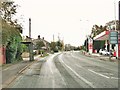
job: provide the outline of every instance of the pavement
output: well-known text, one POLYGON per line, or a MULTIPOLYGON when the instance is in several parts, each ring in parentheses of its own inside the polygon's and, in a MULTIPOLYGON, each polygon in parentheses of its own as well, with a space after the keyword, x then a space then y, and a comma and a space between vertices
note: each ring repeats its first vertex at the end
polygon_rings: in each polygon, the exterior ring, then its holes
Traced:
POLYGON ((118 62, 118 58, 117 60, 116 57, 111 57, 111 61, 109 57, 110 56, 101 55, 98 53, 93 53, 91 54, 87 52, 83 51, 82 50, 82 54, 87 55, 85 56, 97 58, 104 61, 109 61, 118 62))
POLYGON ((0 69, 1 73, 0 76, 2 79, 1 80, 3 81, 1 82, 2 84, 0 87, 0 88, 4 88, 17 78, 18 75, 22 73, 25 69, 37 61, 38 60, 43 58, 40 58, 40 55, 36 55, 35 57, 34 55, 34 61, 29 61, 29 58, 23 58, 23 61, 18 62, 13 64, 7 64, 3 65, 1 71, 0 69))

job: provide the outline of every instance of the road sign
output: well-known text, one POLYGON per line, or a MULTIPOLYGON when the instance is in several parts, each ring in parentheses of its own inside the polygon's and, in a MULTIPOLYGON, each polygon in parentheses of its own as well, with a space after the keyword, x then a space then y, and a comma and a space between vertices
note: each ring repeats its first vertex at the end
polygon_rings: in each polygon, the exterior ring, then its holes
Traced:
POLYGON ((118 32, 114 31, 111 31, 109 37, 110 44, 118 44, 118 32))

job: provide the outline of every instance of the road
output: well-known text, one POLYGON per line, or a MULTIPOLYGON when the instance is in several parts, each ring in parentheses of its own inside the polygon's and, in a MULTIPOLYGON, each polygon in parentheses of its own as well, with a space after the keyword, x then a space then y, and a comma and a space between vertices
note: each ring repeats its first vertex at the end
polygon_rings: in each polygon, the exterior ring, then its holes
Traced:
POLYGON ((87 57, 83 55, 79 52, 69 51, 71 52, 63 52, 54 54, 47 57, 34 63, 28 68, 21 73, 8 87, 9 88, 118 88, 118 63, 116 62, 109 62, 105 61, 97 60, 97 58, 87 57))

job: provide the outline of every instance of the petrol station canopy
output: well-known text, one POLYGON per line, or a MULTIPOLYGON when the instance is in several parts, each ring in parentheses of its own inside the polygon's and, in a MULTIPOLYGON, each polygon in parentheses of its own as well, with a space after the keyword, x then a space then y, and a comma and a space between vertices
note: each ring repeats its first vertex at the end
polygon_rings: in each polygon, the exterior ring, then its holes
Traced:
POLYGON ((94 36, 94 40, 109 40, 109 35, 110 31, 107 30, 101 33, 95 37, 94 36))

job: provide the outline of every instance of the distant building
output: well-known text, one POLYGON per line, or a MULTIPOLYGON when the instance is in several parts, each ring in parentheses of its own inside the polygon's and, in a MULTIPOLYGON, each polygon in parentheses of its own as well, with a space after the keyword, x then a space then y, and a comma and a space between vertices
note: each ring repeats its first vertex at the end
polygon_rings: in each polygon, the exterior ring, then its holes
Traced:
POLYGON ((71 49, 71 45, 69 44, 65 44, 65 51, 70 51, 71 49))
POLYGON ((44 44, 43 48, 42 46, 41 48, 45 50, 50 51, 50 43, 43 38, 45 37, 42 38, 41 39, 39 34, 37 39, 33 39, 32 41, 34 45, 34 49, 36 49, 36 46, 37 42, 41 42, 41 40, 44 44))
POLYGON ((107 26, 107 30, 115 30, 116 29, 118 32, 119 28, 119 21, 117 19, 116 21, 114 20, 112 21, 111 21, 105 24, 107 25, 104 26, 107 26), (116 27, 116 28, 115 28, 115 27, 116 27))

